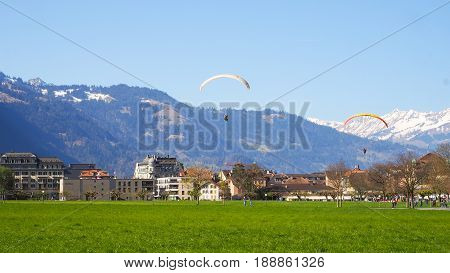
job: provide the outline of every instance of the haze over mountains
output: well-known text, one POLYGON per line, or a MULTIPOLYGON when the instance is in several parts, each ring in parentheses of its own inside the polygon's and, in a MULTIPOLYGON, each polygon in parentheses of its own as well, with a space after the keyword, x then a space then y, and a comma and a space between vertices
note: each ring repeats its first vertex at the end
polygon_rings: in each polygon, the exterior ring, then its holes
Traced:
POLYGON ((264 167, 287 173, 321 171, 326 165, 342 159, 350 166, 358 164, 366 166, 374 162, 392 159, 397 154, 409 148, 420 153, 427 151, 423 148, 448 138, 448 109, 441 115, 403 114, 386 118, 394 124, 390 131, 378 135, 377 124, 353 125, 359 136, 346 133, 338 124, 318 121, 311 122, 291 114, 269 111, 250 111, 233 109, 221 110, 193 107, 182 104, 162 91, 147 88, 116 85, 110 87, 78 85, 52 85, 38 79, 26 81, 0 73, 0 119, 2 130, 0 137, 0 153, 10 151, 29 151, 45 155, 56 155, 68 162, 93 162, 119 176, 132 176, 134 164, 148 154, 156 152, 175 155, 186 165, 201 164, 218 169, 234 162, 255 162, 264 167), (139 135, 139 110, 144 106, 151 110, 149 115, 157 121, 139 135), (296 132, 295 136, 289 136, 284 145, 267 145, 265 140, 272 139, 274 143, 283 138, 281 133, 296 132), (151 142, 159 137, 163 140, 150 147, 139 146, 139 137, 151 142), (406 135, 406 130, 413 139, 409 142, 394 143, 390 142, 406 135), (400 121, 404 120, 410 116, 409 128, 401 131, 400 121), (425 119, 424 123, 411 123, 415 116, 425 119), (179 143, 191 143, 190 149, 180 148, 179 143), (230 114, 230 122, 224 122, 222 118, 224 113, 230 114), (214 149, 209 149, 207 143, 218 142, 214 149), (253 121, 243 127, 241 120, 253 121), (368 147, 369 152, 364 156, 361 150, 368 147))

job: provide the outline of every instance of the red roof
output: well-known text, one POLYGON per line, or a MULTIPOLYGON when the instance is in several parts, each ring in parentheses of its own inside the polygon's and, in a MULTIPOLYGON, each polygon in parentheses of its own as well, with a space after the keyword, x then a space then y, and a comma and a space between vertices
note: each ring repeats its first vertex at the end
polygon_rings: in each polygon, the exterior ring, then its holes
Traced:
POLYGON ((87 178, 110 177, 110 175, 106 171, 99 169, 91 169, 89 170, 85 170, 81 171, 80 178, 87 178))

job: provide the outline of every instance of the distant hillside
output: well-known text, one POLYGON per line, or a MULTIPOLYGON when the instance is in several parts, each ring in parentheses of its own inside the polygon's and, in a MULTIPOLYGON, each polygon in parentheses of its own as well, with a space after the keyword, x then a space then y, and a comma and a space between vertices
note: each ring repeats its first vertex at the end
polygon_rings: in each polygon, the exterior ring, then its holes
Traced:
POLYGON ((131 176, 134 164, 147 154, 157 152, 176 155, 185 164, 204 164, 217 169, 234 162, 255 162, 267 168, 271 168, 283 172, 298 172, 321 171, 327 164, 343 159, 350 165, 359 164, 363 166, 372 162, 390 159, 396 154, 406 150, 405 146, 383 141, 375 141, 348 134, 304 120, 302 124, 304 133, 308 140, 309 147, 305 150, 301 139, 297 136, 286 140, 286 144, 279 147, 272 145, 258 145, 267 138, 277 140, 280 133, 291 130, 295 131, 301 123, 295 115, 270 111, 259 112, 242 110, 218 110, 184 106, 182 111, 176 107, 180 104, 167 94, 158 90, 124 85, 117 85, 108 87, 79 85, 55 85, 46 83, 40 79, 34 79, 26 82, 19 78, 10 77, 0 73, 0 107, 2 122, 5 129, 2 134, 0 152, 16 150, 58 155, 67 160, 96 163, 102 167, 121 176, 131 176), (148 130, 144 132, 145 139, 152 141, 159 133, 165 140, 150 149, 143 150, 138 147, 138 115, 139 105, 148 107, 151 111, 152 118, 158 117, 158 121, 148 130), (218 144, 216 149, 209 150, 202 146, 216 140, 218 144), (178 147, 192 141, 193 148, 188 150, 178 147), (255 121, 248 124, 245 131, 241 123, 242 119, 255 121), (222 118, 225 112, 230 114, 230 120, 227 124, 222 118), (364 146, 370 151, 364 156, 361 151, 364 146), (192 128, 195 138, 188 131, 192 128), (292 127, 293 121, 298 122, 292 127))

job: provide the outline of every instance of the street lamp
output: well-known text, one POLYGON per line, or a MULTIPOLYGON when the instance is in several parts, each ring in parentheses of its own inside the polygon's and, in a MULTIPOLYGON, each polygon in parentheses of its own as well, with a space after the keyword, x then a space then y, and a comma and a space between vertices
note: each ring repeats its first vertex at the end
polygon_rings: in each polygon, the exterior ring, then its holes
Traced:
POLYGON ((45 191, 43 190, 41 191, 42 195, 42 201, 44 204, 44 195, 45 191))

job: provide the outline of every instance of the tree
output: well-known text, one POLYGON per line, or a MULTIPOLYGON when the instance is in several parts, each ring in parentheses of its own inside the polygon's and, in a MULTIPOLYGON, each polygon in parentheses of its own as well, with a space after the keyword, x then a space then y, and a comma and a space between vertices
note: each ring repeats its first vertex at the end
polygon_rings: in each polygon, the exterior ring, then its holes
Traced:
POLYGON ((13 172, 8 168, 1 166, 0 167, 0 193, 2 200, 6 200, 6 194, 14 189, 14 179, 13 172))
POLYGON ((327 202, 328 202, 330 196, 333 200, 334 201, 336 197, 336 192, 332 190, 331 191, 327 190, 321 190, 323 191, 319 191, 319 193, 320 195, 325 197, 327 202))
POLYGON ((436 149, 436 153, 443 157, 443 158, 447 160, 447 163, 450 159, 450 142, 446 142, 448 143, 443 143, 438 145, 436 149))
POLYGON ((344 196, 344 192, 346 189, 346 172, 348 172, 348 169, 343 161, 340 161, 340 162, 329 165, 326 170, 326 174, 329 184, 334 190, 336 198, 337 203, 337 207, 342 207, 343 200, 344 196))
POLYGON ((359 173, 354 173, 350 174, 349 178, 349 182, 351 186, 356 192, 358 196, 360 201, 364 198, 362 197, 365 196, 369 189, 369 185, 368 174, 365 172, 357 172, 359 173))
POLYGON ((17 190, 13 192, 13 195, 16 200, 25 200, 29 199, 30 195, 22 190, 17 190))
POLYGON ((114 190, 110 192, 111 200, 120 200, 121 198, 121 196, 122 192, 118 190, 114 190))
POLYGON ((398 181, 400 186, 404 191, 406 195, 407 201, 407 207, 414 208, 414 199, 416 192, 426 181, 428 175, 426 165, 420 164, 417 162, 415 154, 411 152, 407 152, 398 156, 394 169, 394 174, 398 181))
MULTIPOLYGON (((431 196, 433 192, 431 190, 427 189, 423 189, 418 192, 418 193, 421 197, 423 200, 426 196, 427 197, 426 202, 425 200, 426 203, 427 205, 430 199, 430 194, 431 196)), ((431 206, 431 203, 430 204, 431 206)))
POLYGON ((223 205, 225 205, 225 199, 231 197, 231 192, 228 183, 229 182, 225 180, 217 183, 219 190, 219 195, 222 200, 223 205))
POLYGON ((137 193, 136 194, 137 197, 142 200, 146 200, 151 194, 148 190, 144 189, 141 190, 137 193))
POLYGON ((385 199, 388 193, 396 193, 394 189, 392 189, 393 184, 393 174, 392 176, 393 167, 391 163, 379 163, 371 166, 368 173, 369 187, 373 190, 380 191, 385 199))
POLYGON ((294 191, 290 193, 292 194, 298 198, 298 201, 301 201, 302 197, 304 197, 305 201, 310 194, 309 191, 303 190, 296 190, 298 191, 294 191))
POLYGON ((201 189, 207 184, 212 182, 213 176, 213 172, 206 168, 197 166, 195 167, 191 167, 187 169, 186 168, 185 174, 186 172, 186 177, 183 178, 183 183, 185 183, 189 185, 191 189, 190 193, 189 193, 192 198, 196 200, 197 200, 197 205, 199 205, 201 193, 201 189))
POLYGON ((164 200, 166 200, 167 201, 169 197, 169 192, 164 189, 162 189, 160 190, 160 194, 159 194, 161 199, 164 200))
POLYGON ((89 191, 85 193, 86 199, 87 201, 91 200, 95 200, 95 199, 98 194, 98 192, 93 191, 89 191))
POLYGON ((443 194, 449 194, 450 182, 450 161, 442 156, 439 152, 438 154, 432 157, 430 161, 426 163, 428 172, 428 182, 430 186, 432 191, 439 196, 443 194))
POLYGON ((244 197, 251 197, 255 195, 255 192, 258 186, 257 182, 264 178, 264 173, 262 169, 256 164, 245 165, 240 163, 238 163, 233 166, 232 177, 234 185, 241 190, 244 197))
POLYGON ((70 196, 71 195, 69 191, 62 191, 64 192, 60 193, 62 198, 62 200, 67 200, 70 196))

